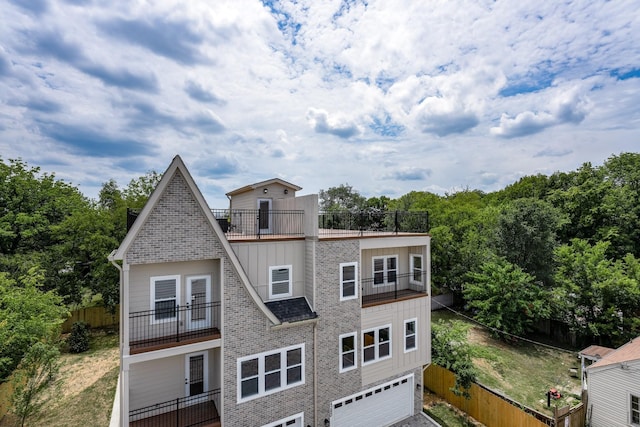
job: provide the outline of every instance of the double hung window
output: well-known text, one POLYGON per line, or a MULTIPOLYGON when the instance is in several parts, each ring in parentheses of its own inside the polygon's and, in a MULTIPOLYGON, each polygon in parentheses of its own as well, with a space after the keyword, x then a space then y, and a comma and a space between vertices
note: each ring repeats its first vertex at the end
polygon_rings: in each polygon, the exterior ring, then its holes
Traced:
POLYGON ((417 319, 413 318, 415 319, 405 320, 404 325, 404 352, 406 353, 417 349, 417 336, 416 331, 417 323, 417 319))
POLYGON ((357 262, 353 262, 349 263, 340 263, 340 300, 342 301, 357 298, 357 287, 358 289, 357 280, 357 262))
POLYGON ((640 397, 635 395, 630 395, 630 420, 632 425, 640 425, 640 397))
POLYGON ((387 358, 391 357, 391 325, 386 325, 384 326, 363 331, 362 335, 363 357, 363 365, 386 359, 387 358))
POLYGON ((285 265, 283 266, 275 266, 269 267, 269 298, 274 299, 292 296, 292 265, 285 265))
POLYGON ((175 275, 171 276, 163 276, 151 277, 150 281, 151 309, 153 310, 152 323, 158 323, 176 320, 177 314, 177 307, 179 303, 179 294, 180 276, 175 275))
POLYGON ((357 368, 357 344, 356 333, 354 332, 340 335, 339 340, 339 344, 340 346, 339 351, 340 357, 339 366, 339 370, 341 373, 357 368))
POLYGON ((392 256, 387 256, 373 257, 373 272, 374 286, 379 286, 391 284, 395 284, 397 275, 398 258, 396 254, 392 256))
POLYGON ((411 254, 410 259, 410 269, 411 273, 410 282, 419 285, 423 285, 424 283, 423 274, 424 276, 423 263, 423 259, 422 255, 411 254))

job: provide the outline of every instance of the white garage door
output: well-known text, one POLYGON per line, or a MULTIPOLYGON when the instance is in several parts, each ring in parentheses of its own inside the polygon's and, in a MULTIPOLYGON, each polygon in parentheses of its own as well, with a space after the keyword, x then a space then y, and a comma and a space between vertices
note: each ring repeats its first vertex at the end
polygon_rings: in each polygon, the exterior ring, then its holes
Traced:
POLYGON ((414 375, 409 375, 344 398, 332 402, 332 411, 331 426, 344 427, 380 427, 387 426, 413 415, 414 401, 413 393, 414 375))

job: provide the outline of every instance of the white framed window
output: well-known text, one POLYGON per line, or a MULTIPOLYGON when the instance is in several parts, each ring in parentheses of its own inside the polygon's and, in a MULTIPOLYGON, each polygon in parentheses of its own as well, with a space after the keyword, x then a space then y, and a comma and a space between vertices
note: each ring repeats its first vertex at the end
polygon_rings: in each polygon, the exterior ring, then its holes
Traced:
POLYGON ((404 353, 417 350, 417 318, 413 318, 404 321, 404 353))
POLYGON ((339 372, 342 373, 357 368, 357 336, 356 332, 339 335, 339 372))
POLYGON ((302 412, 297 414, 262 426, 263 427, 302 427, 304 424, 304 413, 302 412))
POLYGON ((238 403, 247 401, 299 385, 304 384, 305 380, 304 364, 305 346, 301 344, 237 359, 238 397, 238 403))
POLYGON ((632 425, 640 425, 640 397, 636 395, 630 395, 630 421, 632 425))
POLYGON ((411 272, 410 281, 412 284, 423 285, 424 283, 423 275, 424 271, 423 266, 423 259, 422 255, 418 254, 410 254, 410 270, 411 272))
POLYGON ((348 263, 340 263, 340 301, 343 301, 357 298, 358 296, 357 292, 358 284, 357 272, 358 262, 352 262, 348 263))
POLYGON ((282 266, 273 266, 269 267, 269 299, 274 299, 288 297, 292 296, 292 265, 284 265, 282 266))
POLYGON ((391 284, 395 284, 397 276, 398 256, 396 255, 389 256, 372 257, 373 269, 373 286, 382 286, 391 284))
POLYGON ((391 325, 385 325, 379 327, 363 331, 362 334, 362 349, 363 356, 362 364, 364 365, 386 359, 392 357, 391 348, 391 325))
POLYGON ((179 297, 180 279, 180 275, 172 275, 168 276, 156 276, 150 278, 150 306, 154 313, 151 319, 151 324, 175 321, 177 317, 177 308, 180 303, 179 297))

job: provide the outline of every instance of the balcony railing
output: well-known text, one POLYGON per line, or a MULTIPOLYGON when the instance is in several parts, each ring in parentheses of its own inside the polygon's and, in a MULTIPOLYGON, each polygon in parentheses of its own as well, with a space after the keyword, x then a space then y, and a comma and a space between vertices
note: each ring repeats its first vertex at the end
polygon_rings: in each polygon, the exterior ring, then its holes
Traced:
POLYGON ((129 314, 130 354, 174 346, 178 343, 182 344, 220 336, 220 302, 213 302, 197 304, 188 304, 184 306, 168 304, 160 309, 134 312, 129 314))
POLYGON ((362 306, 374 305, 423 296, 427 295, 426 276, 426 271, 402 274, 388 273, 375 278, 367 278, 361 280, 362 302, 362 306))
POLYGON ((228 238, 243 239, 241 238, 255 239, 279 237, 304 237, 304 232, 303 224, 304 216, 304 211, 300 210, 287 210, 233 209, 213 209, 212 212, 228 238))
POLYGON ((428 212, 424 211, 397 211, 365 210, 354 212, 347 211, 321 212, 318 219, 319 232, 320 236, 352 234, 361 236, 368 234, 397 234, 402 232, 415 233, 426 233, 429 229, 429 219, 428 212))
POLYGON ((220 421, 220 417, 218 409, 220 394, 220 390, 218 389, 197 395, 184 398, 179 398, 169 401, 130 411, 129 414, 129 422, 131 427, 168 427, 172 426, 183 427, 210 425, 220 421))

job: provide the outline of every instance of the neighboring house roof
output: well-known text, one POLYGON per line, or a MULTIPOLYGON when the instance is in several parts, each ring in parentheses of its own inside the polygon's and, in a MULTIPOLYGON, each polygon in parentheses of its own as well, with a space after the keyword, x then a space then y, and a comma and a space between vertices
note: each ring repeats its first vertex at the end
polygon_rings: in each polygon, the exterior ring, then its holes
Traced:
POLYGON ((589 370, 616 364, 621 364, 627 362, 640 361, 640 337, 633 338, 633 340, 619 348, 611 352, 598 361, 588 367, 589 370))
POLYGON ((282 323, 286 323, 295 322, 317 318, 317 313, 312 311, 305 297, 298 297, 296 298, 266 302, 266 306, 275 314, 282 323))
POLYGON ((231 191, 225 194, 228 196, 234 196, 245 192, 252 191, 258 188, 270 185, 276 183, 282 185, 291 189, 297 192, 303 188, 283 180, 279 178, 273 178, 268 180, 248 185, 231 191))
POLYGON ((585 357, 586 359, 593 360, 598 360, 604 357, 611 352, 615 351, 615 349, 596 345, 592 345, 579 352, 579 356, 585 357))
POLYGON ((203 196, 179 155, 177 155, 163 174, 161 179, 134 223, 117 250, 114 251, 109 257, 110 260, 123 260, 126 253, 133 242, 171 180, 178 170, 181 173, 192 192, 209 223, 225 250, 227 256, 237 272, 241 282, 258 307, 269 319, 275 326, 281 323, 278 319, 267 307, 250 282, 237 257, 232 249, 221 228, 207 204, 203 196))

